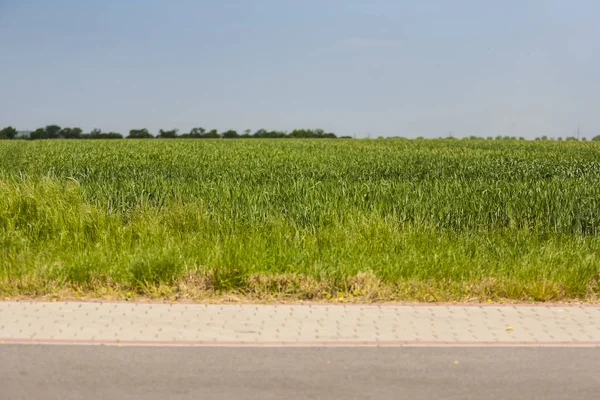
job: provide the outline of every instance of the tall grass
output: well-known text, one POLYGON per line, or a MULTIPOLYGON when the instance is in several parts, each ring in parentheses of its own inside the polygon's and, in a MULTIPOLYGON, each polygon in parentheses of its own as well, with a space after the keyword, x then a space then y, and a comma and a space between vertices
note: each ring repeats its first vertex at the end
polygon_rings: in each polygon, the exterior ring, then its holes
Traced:
POLYGON ((43 142, 0 142, 0 295, 42 295, 68 289, 91 295, 105 289, 121 294, 201 296, 234 292, 261 297, 274 295, 298 298, 363 297, 382 299, 450 300, 511 298, 540 300, 596 298, 600 290, 600 184, 600 146, 591 142, 504 142, 443 140, 285 141, 153 141, 43 142))

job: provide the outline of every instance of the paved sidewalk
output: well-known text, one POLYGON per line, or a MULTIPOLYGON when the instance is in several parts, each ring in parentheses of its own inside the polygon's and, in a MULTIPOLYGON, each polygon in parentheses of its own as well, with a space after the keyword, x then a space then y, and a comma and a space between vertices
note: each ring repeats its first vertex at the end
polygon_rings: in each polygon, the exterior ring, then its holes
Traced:
POLYGON ((503 346, 583 346, 600 347, 600 306, 487 306, 371 305, 224 305, 87 302, 9 302, 0 302, 0 343, 140 345, 221 346, 475 346, 480 345, 503 346))

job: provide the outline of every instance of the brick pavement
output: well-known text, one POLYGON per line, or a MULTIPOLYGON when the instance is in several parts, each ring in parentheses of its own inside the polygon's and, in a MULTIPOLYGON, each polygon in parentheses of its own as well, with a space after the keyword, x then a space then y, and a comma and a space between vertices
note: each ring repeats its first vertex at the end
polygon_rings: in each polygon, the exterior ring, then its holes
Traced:
POLYGON ((383 305, 223 305, 108 302, 7 302, 0 302, 0 343, 143 345, 220 346, 587 346, 600 347, 600 306, 539 306, 529 305, 507 306, 383 305))

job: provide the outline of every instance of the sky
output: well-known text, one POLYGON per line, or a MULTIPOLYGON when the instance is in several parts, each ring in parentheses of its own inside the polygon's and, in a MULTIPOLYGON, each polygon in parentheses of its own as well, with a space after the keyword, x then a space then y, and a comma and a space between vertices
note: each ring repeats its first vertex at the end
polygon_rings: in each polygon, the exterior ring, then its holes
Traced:
POLYGON ((319 128, 342 135, 427 137, 454 136, 572 136, 579 126, 582 136, 592 137, 600 133, 600 0, 451 0, 51 0, 0 0, 0 127, 11 125, 20 130, 30 130, 50 124, 125 133, 134 128, 188 130, 193 127, 224 130, 319 128))

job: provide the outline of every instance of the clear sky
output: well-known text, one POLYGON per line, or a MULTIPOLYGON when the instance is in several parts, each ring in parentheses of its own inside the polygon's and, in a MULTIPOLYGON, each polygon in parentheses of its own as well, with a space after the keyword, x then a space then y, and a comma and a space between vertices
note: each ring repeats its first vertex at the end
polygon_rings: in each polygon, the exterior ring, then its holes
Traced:
POLYGON ((87 132, 95 127, 125 133, 132 128, 164 129, 178 128, 183 132, 194 126, 222 130, 320 128, 340 134, 422 136, 426 137, 479 135, 570 136, 580 126, 585 137, 600 134, 600 0, 589 0, 239 0, 0 0, 0 126, 12 125, 23 131, 54 123, 63 126, 79 126, 87 132))

